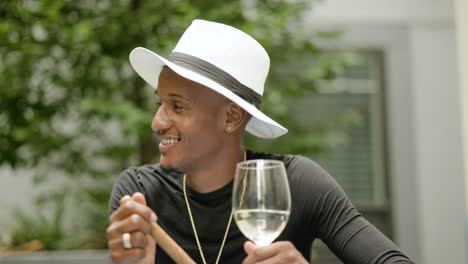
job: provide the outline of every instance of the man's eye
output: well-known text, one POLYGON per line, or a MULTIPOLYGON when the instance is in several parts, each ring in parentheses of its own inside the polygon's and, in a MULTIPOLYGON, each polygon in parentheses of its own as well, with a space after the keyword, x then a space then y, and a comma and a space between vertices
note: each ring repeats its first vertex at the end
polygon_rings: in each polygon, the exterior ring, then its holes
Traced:
POLYGON ((176 110, 182 110, 184 107, 180 105, 175 104, 174 106, 173 104, 173 109, 176 110))

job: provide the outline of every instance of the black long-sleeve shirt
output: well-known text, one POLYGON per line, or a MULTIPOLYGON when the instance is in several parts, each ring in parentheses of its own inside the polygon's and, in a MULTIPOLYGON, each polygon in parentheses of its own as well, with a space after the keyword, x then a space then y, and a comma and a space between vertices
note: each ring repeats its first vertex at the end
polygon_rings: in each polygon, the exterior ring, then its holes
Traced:
MULTIPOLYGON (((247 151, 247 159, 276 159, 285 162, 291 193, 291 213, 286 227, 276 241, 286 240, 291 241, 307 260, 310 256, 311 246, 315 239, 320 239, 345 263, 374 264, 413 263, 398 247, 368 222, 364 218, 355 208, 335 180, 324 170, 310 159, 295 155, 275 155, 247 151)), ((124 171, 114 186, 110 202, 110 214, 118 208, 120 198, 125 195, 140 192, 144 194, 149 206, 158 216, 158 224, 198 263, 202 263, 189 218, 182 190, 182 173, 164 171, 158 164, 131 168, 124 171)), ((207 264, 215 262, 231 211, 232 182, 218 190, 208 193, 198 193, 187 187, 192 213, 207 264)), ((247 241, 233 221, 231 225, 225 246, 219 263, 241 263, 246 256, 243 247, 244 242, 247 241)), ((155 258, 157 264, 173 263, 162 249, 158 249, 155 258)))

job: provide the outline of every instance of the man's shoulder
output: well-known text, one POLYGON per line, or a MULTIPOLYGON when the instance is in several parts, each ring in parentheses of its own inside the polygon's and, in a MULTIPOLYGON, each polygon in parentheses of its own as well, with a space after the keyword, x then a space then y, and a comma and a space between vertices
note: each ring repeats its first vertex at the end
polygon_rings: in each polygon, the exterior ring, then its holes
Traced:
POLYGON ((306 156, 295 154, 282 154, 260 153, 255 153, 254 158, 282 160, 285 165, 290 183, 294 186, 296 185, 301 188, 320 189, 320 191, 325 191, 333 189, 339 189, 340 187, 332 176, 314 160, 306 156))
POLYGON ((157 164, 148 164, 137 166, 132 166, 125 169, 120 175, 119 180, 140 182, 143 181, 148 181, 152 182, 172 178, 178 173, 169 171, 162 169, 158 162, 157 164))
MULTIPOLYGON (((158 164, 146 164, 146 165, 127 167, 120 175, 115 184, 115 188, 124 190, 128 193, 141 192, 145 195, 156 193, 162 193, 171 194, 166 190, 176 190, 180 189, 181 177, 180 173, 173 171, 165 170, 158 164)), ((147 200, 151 204, 151 200, 148 195, 147 200)))
POLYGON ((251 159, 270 159, 281 160, 284 162, 285 166, 288 171, 296 172, 299 170, 301 173, 305 170, 310 173, 310 172, 325 173, 324 169, 320 165, 310 158, 302 155, 294 154, 278 154, 262 152, 251 152, 251 159))
POLYGON ((159 164, 144 164, 146 165, 135 166, 131 166, 124 169, 120 175, 121 179, 122 177, 131 178, 136 178, 141 174, 159 174, 158 172, 160 169, 159 164))

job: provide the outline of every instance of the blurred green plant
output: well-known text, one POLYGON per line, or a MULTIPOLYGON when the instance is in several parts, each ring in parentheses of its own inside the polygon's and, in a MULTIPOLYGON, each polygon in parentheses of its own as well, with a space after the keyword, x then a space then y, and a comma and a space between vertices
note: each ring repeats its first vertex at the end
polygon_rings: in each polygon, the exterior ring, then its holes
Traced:
POLYGON ((53 213, 51 217, 46 215, 43 210, 42 206, 39 205, 33 213, 26 213, 25 211, 18 209, 14 209, 13 214, 14 222, 6 227, 6 233, 2 235, 2 239, 0 242, 0 248, 4 248, 4 251, 14 250, 18 248, 39 250, 45 250, 62 249, 67 248, 67 236, 63 222, 65 209, 65 199, 56 199, 54 203, 53 213), (33 248, 23 245, 27 245, 32 241, 37 241, 40 243, 35 243, 33 248))
MULTIPOLYGON (((336 32, 309 34, 302 28, 303 13, 309 10, 314 1, 261 0, 253 1, 226 0, 221 4, 215 1, 161 0, 80 1, 66 0, 21 1, 0 1, 0 110, 0 164, 14 167, 34 167, 36 183, 49 184, 48 176, 53 174, 67 175, 80 191, 74 193, 81 204, 71 211, 87 221, 80 222, 83 233, 89 235, 87 242, 80 243, 81 247, 105 247, 104 229, 107 224, 107 204, 112 181, 126 166, 157 162, 157 154, 150 125, 156 106, 152 90, 134 72, 128 62, 128 54, 135 46, 143 46, 162 54, 168 54, 192 19, 199 18, 217 21, 235 26, 254 36, 269 52, 271 59, 271 70, 267 84, 268 90, 263 100, 261 109, 290 129, 289 135, 272 142, 247 137, 248 148, 274 152, 306 153, 323 151, 330 143, 326 136, 327 128, 326 122, 303 125, 294 123, 288 114, 295 99, 316 88, 318 80, 331 79, 343 70, 348 59, 340 53, 323 53, 313 40, 335 38, 336 32)), ((332 122, 346 125, 353 123, 353 118, 339 116, 332 122)), ((21 226, 36 225, 25 215, 19 215, 21 226)), ((46 220, 38 218, 40 225, 46 225, 46 220)), ((32 239, 18 232, 17 236, 32 239)), ((51 244, 49 248, 59 247, 51 244)))

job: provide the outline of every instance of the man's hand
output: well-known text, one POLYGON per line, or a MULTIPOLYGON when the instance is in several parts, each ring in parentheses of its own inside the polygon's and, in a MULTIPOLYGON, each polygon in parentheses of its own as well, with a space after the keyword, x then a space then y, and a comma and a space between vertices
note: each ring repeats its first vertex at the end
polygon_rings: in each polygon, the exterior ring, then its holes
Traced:
POLYGON ((252 241, 248 241, 244 244, 244 248, 248 256, 244 260, 241 264, 250 264, 254 263, 259 264, 291 263, 308 263, 301 254, 295 247, 292 243, 288 241, 284 241, 276 242, 264 247, 256 246, 252 241))
POLYGON ((154 263, 156 244, 150 235, 151 233, 151 223, 156 222, 157 218, 154 212, 146 205, 146 201, 144 195, 137 192, 128 201, 123 203, 110 217, 110 223, 107 229, 107 236, 109 252, 114 263, 154 263), (129 233, 132 248, 128 249, 124 247, 122 238, 124 233, 129 233))

